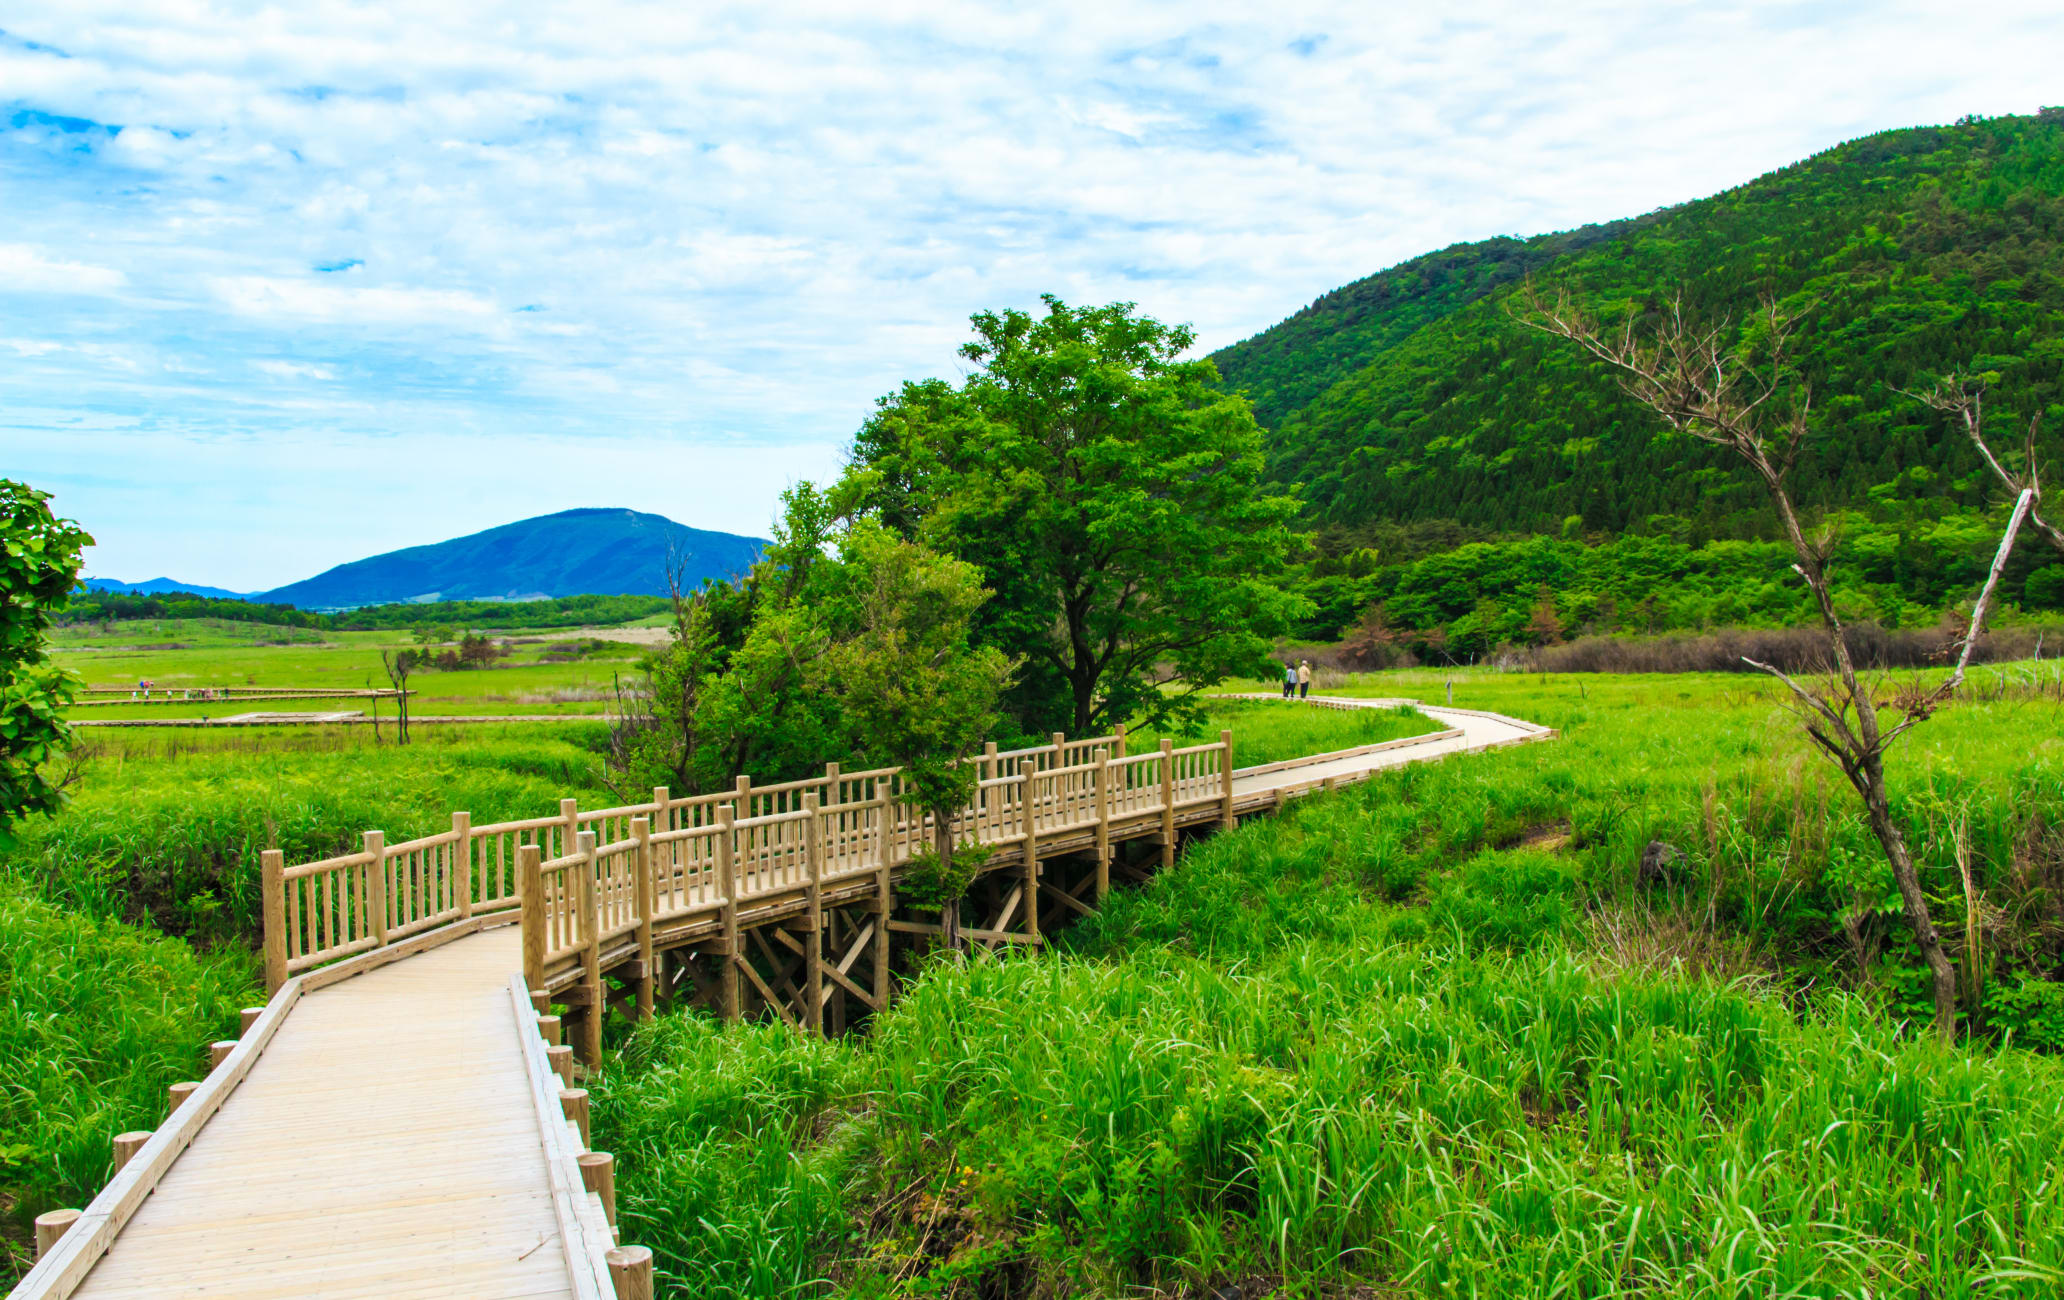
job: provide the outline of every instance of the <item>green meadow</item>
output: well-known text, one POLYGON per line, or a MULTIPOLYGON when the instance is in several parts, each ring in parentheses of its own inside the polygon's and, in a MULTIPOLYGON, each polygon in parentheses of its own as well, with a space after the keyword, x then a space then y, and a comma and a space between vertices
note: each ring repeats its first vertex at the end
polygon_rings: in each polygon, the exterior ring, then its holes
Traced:
MULTIPOLYGON (((214 619, 170 619, 74 625, 59 629, 54 639, 55 658, 89 685, 134 688, 140 680, 152 680, 155 691, 182 691, 206 687, 316 687, 336 689, 390 688, 381 653, 426 649, 405 631, 323 631, 214 619)), ((434 716, 509 715, 601 715, 620 681, 633 681, 658 629, 495 631, 509 653, 491 666, 477 669, 419 670, 410 677, 412 713, 434 716)), ((237 701, 85 704, 74 711, 78 719, 221 717, 237 711, 322 711, 324 700, 237 701)), ((372 709, 366 701, 338 701, 333 707, 372 709)), ((381 716, 393 717, 393 702, 380 703, 381 716)))
POLYGON ((2023 666, 1986 677, 1901 747, 1895 794, 1921 853, 1936 912, 1971 980, 1967 1037, 1943 1047, 1927 1031, 1928 999, 1864 829, 1764 682, 1743 676, 1547 678, 1481 673, 1402 673, 1351 679, 1327 690, 1409 696, 1513 713, 1562 729, 1560 740, 1402 770, 1202 843, 1145 889, 1125 892, 1043 953, 933 964, 866 1035, 829 1043, 678 1014, 628 1035, 596 1087, 597 1145, 617 1152, 627 1236, 655 1248, 674 1295, 2049 1296, 2064 1279, 2064 1207, 2055 1164, 2064 1129, 2064 1029, 2048 881, 2064 876, 2064 743, 2052 669, 2023 666), (1644 880, 1638 866, 1651 839, 1677 850, 1669 870, 1644 880), (1961 823, 1974 879, 1967 895, 1951 847, 1961 823))
MULTIPOLYGON (((1403 769, 1197 844, 1169 871, 1034 955, 937 962, 906 972, 902 999, 863 1033, 834 1043, 682 1013, 614 1037, 596 1089, 596 1145, 617 1152, 625 1236, 657 1250, 668 1294, 729 1296, 1354 1295, 2051 1295, 2064 1272, 2055 1154, 2064 1138, 2064 1010, 2052 900, 2064 874, 2064 739, 2055 666, 1990 667, 1895 754, 1895 793, 1953 952, 1971 978, 1964 1040, 1942 1048, 1925 1031, 1927 993, 1870 842, 1834 772, 1808 754, 1771 684, 1747 675, 1550 676, 1455 670, 1322 677, 1314 690, 1497 710, 1561 729, 1556 741, 1403 769), (1652 879, 1638 865, 1658 839, 1676 854, 1652 879), (1959 827, 1973 876, 1968 893, 1954 859, 1959 827)), ((7 1016, 0 1043, 23 1068, 0 1102, 0 1188, 18 1269, 28 1218, 98 1189, 113 1133, 157 1122, 166 1085, 201 1070, 205 1047, 255 998, 256 854, 270 844, 306 859, 347 849, 364 828, 419 835, 464 807, 481 820, 532 815, 568 794, 592 806, 638 797, 612 788, 602 724, 424 727, 406 749, 361 728, 82 732, 70 805, 0 854, 7 1016)), ((1430 730, 1424 714, 1215 700, 1185 743, 1231 727, 1241 765, 1430 730)), ((382 634, 328 634, 323 646, 214 645, 134 653, 201 672, 235 663, 280 684, 377 652, 382 634)), ((484 682, 597 668, 571 662, 431 675, 484 682)))

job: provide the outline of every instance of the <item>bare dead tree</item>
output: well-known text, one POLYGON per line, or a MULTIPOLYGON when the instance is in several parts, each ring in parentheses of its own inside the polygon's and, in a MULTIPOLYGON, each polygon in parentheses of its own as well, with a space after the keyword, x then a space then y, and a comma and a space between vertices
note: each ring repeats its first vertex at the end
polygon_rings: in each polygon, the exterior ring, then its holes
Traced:
POLYGON ((1630 314, 1616 330, 1609 330, 1563 295, 1547 304, 1530 283, 1522 323, 1575 342, 1617 372, 1624 391, 1656 413, 1671 429, 1733 452, 1761 478, 1821 618, 1831 670, 1810 686, 1771 665, 1744 658, 1744 662, 1781 680, 1791 693, 1790 705, 1812 743, 1839 766, 1862 802, 1867 820, 1891 867, 1911 927, 1932 975, 1937 1034, 1953 1038, 1957 1012, 1957 974, 1937 933, 1909 845, 1889 806, 1884 760, 1890 745, 1937 710, 1960 686, 2018 532, 2037 500, 2032 456, 1994 560, 1957 649, 1954 670, 1934 686, 1918 683, 1883 697, 1860 678, 1848 648, 1827 575, 1832 533, 1809 538, 1791 498, 1786 478, 1811 422, 1812 396, 1791 355, 1797 318, 1768 299, 1737 341, 1733 321, 1696 322, 1687 317, 1680 295, 1652 319, 1630 314), (1880 710, 1896 710, 1899 719, 1889 727, 1881 725, 1880 710))
MULTIPOLYGON (((1983 427, 1983 404, 1986 388, 1985 381, 1964 371, 1955 371, 1926 390, 1898 390, 1933 409, 1955 417, 1995 479, 2013 496, 2031 490, 2039 503, 2041 495, 2036 451, 2041 419, 2040 409, 2029 421, 2021 459, 2022 472, 2016 473, 1993 451, 1983 427)), ((2030 508, 2028 523, 2054 547, 2064 553, 2064 531, 2047 521, 2037 509, 2030 508)))
POLYGON ((405 649, 391 655, 389 651, 381 650, 381 658, 384 670, 397 694, 398 711, 397 744, 406 746, 409 742, 409 694, 407 682, 415 663, 412 653, 405 649))

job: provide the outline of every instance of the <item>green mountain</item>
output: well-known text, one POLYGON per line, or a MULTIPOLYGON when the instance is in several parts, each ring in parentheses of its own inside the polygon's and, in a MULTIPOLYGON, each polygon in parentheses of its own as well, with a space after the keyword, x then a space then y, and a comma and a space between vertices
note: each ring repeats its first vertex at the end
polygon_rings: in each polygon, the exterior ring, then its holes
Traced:
MULTIPOLYGON (((1819 505, 1882 509, 1913 503, 1924 513, 1983 507, 1990 492, 1968 444, 1899 392, 1959 363, 1998 373, 1991 409, 2004 430, 2059 402, 2064 348, 2064 109, 2039 114, 1885 132, 1848 143, 1718 195, 1639 218, 1557 235, 1457 245, 1351 284, 1259 335, 1214 354, 1227 384, 1248 393, 1275 439, 1275 473, 1302 485, 1315 522, 1353 533, 1373 525, 1454 523, 1460 536, 1576 529, 1599 534, 1666 533, 1693 539, 1766 535, 1760 490, 1718 450, 1671 440, 1570 345, 1522 327, 1510 314, 1521 279, 1531 274, 1548 294, 1564 286, 1601 312, 1656 305, 1680 287, 1694 310, 1741 319, 1768 293, 1806 314, 1801 337, 1823 418, 1795 473, 1799 498, 1819 505)), ((2064 417, 2049 421, 2053 461, 2064 417)))
POLYGON ((312 578, 248 597, 257 602, 288 604, 307 609, 338 609, 394 602, 513 600, 597 594, 665 595, 671 563, 691 590, 707 579, 728 579, 745 571, 766 544, 760 539, 690 528, 663 517, 624 509, 590 508, 569 510, 525 520, 435 544, 405 549, 338 566, 312 578))

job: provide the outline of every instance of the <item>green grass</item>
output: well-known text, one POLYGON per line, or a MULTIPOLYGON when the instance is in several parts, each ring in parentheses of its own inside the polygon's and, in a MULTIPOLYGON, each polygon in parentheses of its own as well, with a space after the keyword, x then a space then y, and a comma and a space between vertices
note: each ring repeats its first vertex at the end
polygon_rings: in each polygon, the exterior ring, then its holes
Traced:
POLYGON ((23 1272, 29 1264, 29 1226, 36 1214, 63 1206, 84 1207, 110 1175, 111 1138, 122 1131, 155 1129, 165 1116, 168 1084, 202 1077, 207 1068, 207 1042, 235 1035, 239 1008, 262 1000, 251 955, 233 947, 205 954, 148 930, 67 910, 29 893, 18 884, 0 881, 0 1050, 9 1062, 0 1091, 0 1220, 8 1229, 0 1238, 0 1278, 23 1272))
MULTIPOLYGON (((212 620, 191 619, 76 626, 60 629, 54 643, 55 659, 90 685, 131 687, 142 678, 170 691, 203 686, 264 686, 362 689, 389 687, 380 652, 419 647, 405 631, 311 633, 306 630, 212 620)), ((637 665, 650 646, 580 635, 583 652, 579 658, 547 657, 554 646, 564 647, 577 633, 564 630, 496 632, 511 643, 511 655, 489 669, 419 672, 411 677, 412 711, 426 715, 552 714, 599 715, 606 711, 618 677, 627 685, 643 680, 637 665)), ((81 719, 212 717, 247 711, 323 711, 323 700, 242 702, 233 701, 81 705, 72 716, 81 719)), ((335 707, 371 708, 363 702, 344 701, 335 707)), ((395 706, 383 702, 379 712, 391 718, 395 706)))
POLYGON ((143 921, 202 944, 256 942, 259 852, 282 847, 291 861, 306 861, 356 849, 361 831, 381 828, 393 842, 449 828, 452 810, 471 811, 478 823, 539 816, 570 796, 591 807, 623 802, 604 785, 598 730, 576 724, 547 730, 511 725, 420 730, 411 746, 372 745, 362 728, 347 732, 294 729, 268 733, 98 733, 121 739, 95 740, 68 808, 56 818, 35 819, 20 827, 20 843, 0 857, 0 877, 27 882, 48 898, 93 916, 143 921))
MULTIPOLYGON (((677 1295, 932 1295, 1209 1294, 1208 1286, 1287 1295, 2051 1296, 2064 1279, 2064 1061, 1999 1045, 1996 1024, 1950 1048, 1914 1028, 1925 1001, 1861 827, 1762 683, 1741 678, 1548 679, 1456 673, 1456 705, 1507 712, 1564 729, 1561 741, 1401 771, 1201 845, 1144 891, 1124 892, 1047 954, 929 968, 867 1037, 817 1044, 776 1029, 674 1017, 637 1032, 596 1086, 597 1144, 617 1152, 626 1238, 654 1247, 677 1295), (1673 879, 1643 885, 1634 868, 1651 837, 1685 851, 1673 879), (1850 951, 1841 912, 1854 912, 1876 947, 1850 951)), ((1970 825, 1992 980, 2029 987, 2059 973, 2039 883, 2064 863, 2051 828, 2064 821, 2064 735, 2051 702, 2008 694, 1947 709, 1894 758, 1897 809, 1915 834, 1942 927, 1961 935, 1962 888, 1947 852, 1952 818, 1970 825)), ((1442 702, 1449 673, 1361 679, 1345 690, 1442 702)))

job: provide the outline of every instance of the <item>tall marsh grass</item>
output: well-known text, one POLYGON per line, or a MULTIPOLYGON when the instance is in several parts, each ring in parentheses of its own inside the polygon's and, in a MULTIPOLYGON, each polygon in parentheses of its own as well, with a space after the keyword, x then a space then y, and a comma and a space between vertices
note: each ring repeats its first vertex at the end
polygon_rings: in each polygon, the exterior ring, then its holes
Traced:
MULTIPOLYGON (((596 1085, 597 1144, 617 1151, 625 1237, 655 1247, 672 1294, 706 1296, 1412 1295, 1549 1296, 2054 1296, 2064 1284, 2064 1061, 1975 1037, 1945 1048, 1907 1016, 1896 931, 1884 927, 1867 962, 1847 950, 1844 923, 1888 907, 1862 832, 1767 696, 1698 679, 1505 681, 1463 676, 1455 700, 1563 727, 1562 741, 1401 771, 1198 846, 1144 890, 1122 891, 1045 953, 930 966, 864 1037, 827 1045, 762 1025, 726 1028, 683 1016, 637 1031, 596 1085), (1640 878, 1642 847, 1660 837, 1682 852, 1665 879, 1640 878)), ((1940 900, 1962 897, 1949 836, 1963 823, 1994 944, 2016 943, 2022 978, 2056 970, 2033 894, 2017 896, 2064 811, 2055 715, 1996 700, 1949 709, 1903 750, 1897 794, 1940 900), (2024 931, 1998 920, 2021 897, 2024 931)), ((1440 675, 1369 680, 1368 692, 1439 699, 1440 675)))

